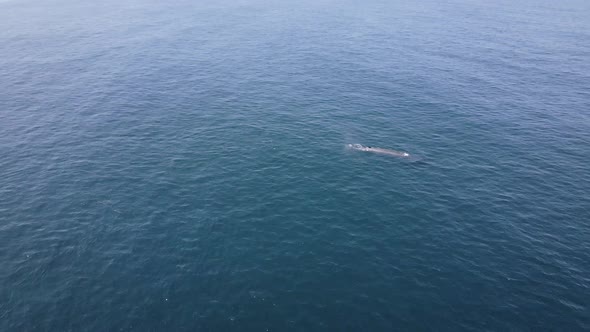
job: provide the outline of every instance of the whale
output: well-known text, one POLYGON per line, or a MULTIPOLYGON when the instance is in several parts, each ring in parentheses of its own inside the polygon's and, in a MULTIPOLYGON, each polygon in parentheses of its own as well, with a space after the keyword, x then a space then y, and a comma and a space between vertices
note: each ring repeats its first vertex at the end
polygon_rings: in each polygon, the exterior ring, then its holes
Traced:
POLYGON ((360 145, 362 144, 347 144, 347 148, 354 150, 361 151, 369 152, 379 154, 388 155, 400 158, 409 158, 410 154, 406 152, 389 149, 375 147, 360 145))

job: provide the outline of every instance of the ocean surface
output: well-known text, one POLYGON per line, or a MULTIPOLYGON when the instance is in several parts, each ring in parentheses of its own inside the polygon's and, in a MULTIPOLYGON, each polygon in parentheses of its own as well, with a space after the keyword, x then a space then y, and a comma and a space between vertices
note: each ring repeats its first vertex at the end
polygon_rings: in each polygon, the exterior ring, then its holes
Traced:
POLYGON ((0 331, 581 331, 590 329, 590 1, 351 0, 283 1, 267 0, 156 1, 1 0, 0 5, 0 331), (409 152, 414 158, 406 159, 345 149, 355 143, 409 152))

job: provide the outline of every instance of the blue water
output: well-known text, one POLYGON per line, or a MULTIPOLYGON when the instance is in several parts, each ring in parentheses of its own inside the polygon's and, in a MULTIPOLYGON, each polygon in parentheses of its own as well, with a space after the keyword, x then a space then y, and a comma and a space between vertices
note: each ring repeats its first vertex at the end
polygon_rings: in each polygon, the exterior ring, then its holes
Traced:
POLYGON ((590 3, 586 1, 409 1, 310 1, 152 1, 3 0, 0 4, 0 331, 495 331, 590 330, 590 3), (350 142, 405 151, 417 158, 410 160, 344 149, 350 142))

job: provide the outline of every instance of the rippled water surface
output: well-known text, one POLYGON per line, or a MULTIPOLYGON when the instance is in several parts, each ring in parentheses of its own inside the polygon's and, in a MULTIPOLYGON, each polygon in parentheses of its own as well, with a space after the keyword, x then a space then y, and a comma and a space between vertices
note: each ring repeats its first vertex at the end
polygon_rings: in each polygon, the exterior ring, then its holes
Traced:
POLYGON ((1 0, 0 4, 0 331, 269 331, 590 330, 590 5, 587 1, 329 1, 152 1, 1 0), (415 160, 345 149, 355 143, 409 152, 415 160))

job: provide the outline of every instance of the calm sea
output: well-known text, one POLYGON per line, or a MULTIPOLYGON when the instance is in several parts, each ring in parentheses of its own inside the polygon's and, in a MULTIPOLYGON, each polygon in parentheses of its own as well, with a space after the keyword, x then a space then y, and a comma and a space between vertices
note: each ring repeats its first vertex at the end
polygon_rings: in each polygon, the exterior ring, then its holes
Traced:
POLYGON ((145 0, 1 0, 0 5, 0 331, 580 331, 590 329, 590 1, 352 0, 283 1, 267 0, 166 1, 145 0), (410 160, 344 149, 352 143, 405 151, 416 157, 410 160))

